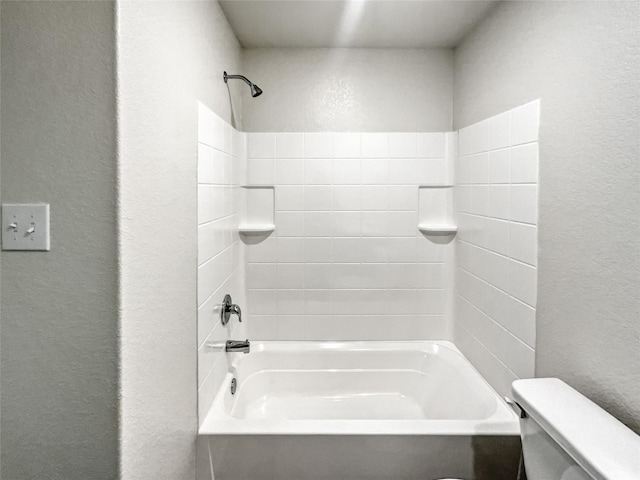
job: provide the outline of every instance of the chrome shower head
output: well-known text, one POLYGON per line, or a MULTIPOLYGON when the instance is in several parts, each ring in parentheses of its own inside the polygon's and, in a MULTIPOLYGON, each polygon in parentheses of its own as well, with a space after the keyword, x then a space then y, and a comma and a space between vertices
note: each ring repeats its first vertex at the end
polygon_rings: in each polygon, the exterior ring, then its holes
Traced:
POLYGON ((229 79, 238 79, 242 80, 250 86, 251 94, 253 98, 257 97, 263 93, 260 88, 245 77, 241 75, 228 75, 226 71, 224 71, 223 79, 226 84, 229 79))
POLYGON ((252 97, 254 97, 254 98, 262 94, 262 91, 257 85, 253 84, 250 86, 252 97))

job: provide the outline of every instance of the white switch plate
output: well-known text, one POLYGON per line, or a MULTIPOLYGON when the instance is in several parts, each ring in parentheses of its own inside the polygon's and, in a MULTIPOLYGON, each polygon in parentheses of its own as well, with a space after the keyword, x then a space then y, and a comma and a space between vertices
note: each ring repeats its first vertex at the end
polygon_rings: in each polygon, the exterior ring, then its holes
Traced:
POLYGON ((50 247, 49 226, 49 204, 2 204, 2 250, 30 250, 49 251, 50 247))

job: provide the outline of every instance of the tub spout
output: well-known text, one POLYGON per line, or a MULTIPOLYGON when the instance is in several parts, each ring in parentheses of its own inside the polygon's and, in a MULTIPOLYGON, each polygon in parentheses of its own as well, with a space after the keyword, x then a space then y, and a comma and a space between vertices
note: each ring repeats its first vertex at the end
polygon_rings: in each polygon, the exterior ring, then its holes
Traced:
POLYGON ((247 339, 244 341, 229 340, 226 342, 225 351, 232 353, 235 352, 240 352, 246 354, 250 352, 250 341, 247 339))

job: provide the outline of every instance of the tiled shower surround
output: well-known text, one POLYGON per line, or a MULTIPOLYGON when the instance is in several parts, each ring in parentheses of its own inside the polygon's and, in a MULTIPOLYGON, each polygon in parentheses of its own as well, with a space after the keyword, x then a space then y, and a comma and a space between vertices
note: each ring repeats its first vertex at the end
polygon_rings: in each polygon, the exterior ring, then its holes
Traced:
POLYGON ((373 340, 452 339, 499 393, 508 394, 511 380, 532 376, 534 365, 537 245, 538 101, 451 133, 240 133, 201 105, 198 159, 198 302, 199 410, 201 423, 227 371, 226 353, 206 345, 228 339, 277 340, 373 340), (226 328, 219 323, 219 305, 226 292, 243 308, 245 322, 240 325, 234 317, 226 328), (427 218, 459 226, 457 236, 422 235, 417 226, 427 218), (239 226, 274 223, 275 231, 253 235, 239 234, 239 226), (241 199, 253 189, 262 189, 258 212, 247 211, 255 207, 241 199), (271 218, 255 220, 266 213, 271 218), (436 202, 436 191, 444 195, 436 202))
POLYGON ((456 168, 456 198, 459 232, 456 239, 456 277, 455 340, 457 345, 498 392, 504 395, 509 394, 511 382, 518 378, 532 377, 534 373, 535 317, 537 290, 537 237, 539 100, 465 128, 459 131, 459 155, 456 168))
POLYGON ((282 339, 339 340, 441 338, 448 337, 446 316, 451 312, 446 293, 448 262, 452 260, 453 242, 424 237, 419 230, 419 185, 451 183, 451 165, 455 135, 443 133, 249 133, 247 137, 248 165, 248 183, 255 185, 275 185, 275 232, 269 236, 256 239, 246 248, 248 298, 252 324, 259 327, 262 338, 282 339))
POLYGON ((197 292, 198 304, 198 388, 199 418, 201 423, 227 371, 227 365, 224 350, 208 348, 209 342, 220 343, 232 338, 245 339, 245 324, 239 324, 235 318, 225 327, 221 326, 219 305, 227 292, 231 294, 235 303, 245 306, 246 302, 244 275, 243 249, 238 234, 241 206, 240 184, 245 175, 245 134, 234 129, 206 107, 200 103, 198 111, 198 278, 197 292))

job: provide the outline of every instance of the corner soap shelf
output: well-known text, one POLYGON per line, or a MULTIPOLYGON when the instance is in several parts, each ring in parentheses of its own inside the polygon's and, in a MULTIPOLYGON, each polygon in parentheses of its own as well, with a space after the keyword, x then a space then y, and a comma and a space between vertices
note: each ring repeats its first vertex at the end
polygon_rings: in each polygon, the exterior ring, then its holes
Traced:
POLYGON ((242 220, 238 228, 240 234, 247 236, 267 236, 275 230, 275 190, 273 185, 242 185, 243 197, 243 209, 242 220))
POLYGON ((238 227, 239 233, 246 235, 258 235, 275 231, 275 224, 243 224, 238 227))
POLYGON ((453 225, 431 224, 419 224, 418 227, 419 231, 425 234, 430 235, 449 235, 457 233, 457 226, 453 225))
POLYGON ((458 228, 454 223, 453 212, 453 184, 424 184, 418 186, 419 192, 419 217, 418 230, 424 234, 430 236, 443 236, 456 235, 458 228))

